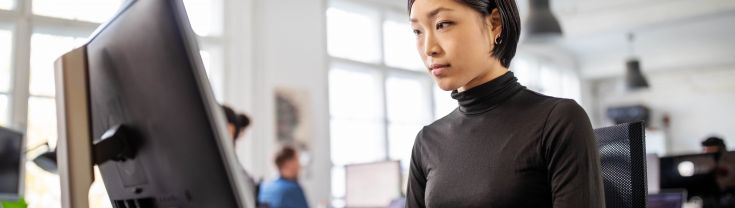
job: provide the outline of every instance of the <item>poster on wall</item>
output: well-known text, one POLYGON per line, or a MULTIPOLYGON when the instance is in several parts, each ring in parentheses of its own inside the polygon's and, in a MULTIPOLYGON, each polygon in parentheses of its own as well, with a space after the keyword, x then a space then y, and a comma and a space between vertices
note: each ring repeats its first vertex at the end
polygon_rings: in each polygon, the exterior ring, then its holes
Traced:
POLYGON ((275 92, 276 134, 276 139, 279 145, 286 145, 294 147, 300 150, 300 158, 302 166, 308 166, 310 162, 310 151, 312 147, 312 137, 313 133, 311 109, 308 91, 287 87, 276 87, 275 92))

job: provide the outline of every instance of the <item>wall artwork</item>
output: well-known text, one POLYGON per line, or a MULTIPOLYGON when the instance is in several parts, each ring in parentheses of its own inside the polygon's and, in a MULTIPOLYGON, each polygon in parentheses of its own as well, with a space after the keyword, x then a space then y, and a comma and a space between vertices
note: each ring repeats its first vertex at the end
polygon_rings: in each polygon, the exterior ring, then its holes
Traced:
POLYGON ((276 129, 276 140, 279 145, 288 145, 300 150, 300 158, 302 166, 309 166, 310 162, 310 156, 312 145, 313 126, 310 102, 308 92, 296 88, 278 87, 275 89, 276 129))

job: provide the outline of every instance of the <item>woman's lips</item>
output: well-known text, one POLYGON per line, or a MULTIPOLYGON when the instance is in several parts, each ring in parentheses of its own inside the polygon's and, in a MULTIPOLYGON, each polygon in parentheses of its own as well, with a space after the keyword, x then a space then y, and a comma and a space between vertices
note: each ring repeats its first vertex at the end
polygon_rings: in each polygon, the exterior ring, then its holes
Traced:
POLYGON ((432 74, 437 77, 445 75, 450 66, 449 64, 432 64, 430 68, 432 74))

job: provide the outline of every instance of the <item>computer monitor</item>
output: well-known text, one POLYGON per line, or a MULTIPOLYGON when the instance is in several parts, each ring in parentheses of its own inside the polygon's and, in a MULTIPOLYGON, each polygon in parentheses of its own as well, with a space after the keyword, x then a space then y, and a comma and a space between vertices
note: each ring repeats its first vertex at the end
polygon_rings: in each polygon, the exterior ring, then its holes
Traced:
POLYGON ((346 207, 387 207, 395 199, 401 197, 401 184, 400 161, 386 161, 380 162, 360 164, 354 164, 345 166, 346 185, 345 196, 345 201, 346 207))
POLYGON ((0 127, 0 201, 13 201, 18 199, 22 192, 23 160, 24 147, 23 136, 21 133, 6 128, 0 127))
POLYGON ((661 189, 686 189, 688 197, 697 196, 708 196, 719 193, 719 190, 716 179, 716 175, 717 162, 715 154, 692 154, 685 155, 661 157, 659 160, 660 170, 660 185, 661 189))
POLYGON ((686 190, 662 190, 658 193, 652 194, 647 195, 647 208, 682 208, 686 200, 686 190))
MULTIPOLYGON (((215 100, 200 57, 195 35, 191 30, 182 0, 135 0, 126 2, 113 19, 101 26, 84 46, 67 54, 57 62, 57 94, 62 96, 58 102, 61 146, 59 168, 62 175, 62 189, 76 192, 74 181, 85 176, 78 168, 85 166, 76 154, 80 152, 91 151, 91 161, 97 164, 113 207, 120 208, 176 207, 181 208, 222 207, 255 207, 254 186, 245 179, 235 157, 233 145, 226 131, 223 112, 215 100), (95 145, 85 150, 78 137, 84 137, 87 133, 95 145), (78 94, 88 89, 88 96, 78 94), (86 57, 81 62, 73 57, 86 57), (85 103, 77 101, 87 99, 85 103)), ((82 206, 64 202, 65 196, 61 196, 64 206, 76 208, 82 206)), ((78 200, 78 196, 71 196, 72 200, 78 200)))

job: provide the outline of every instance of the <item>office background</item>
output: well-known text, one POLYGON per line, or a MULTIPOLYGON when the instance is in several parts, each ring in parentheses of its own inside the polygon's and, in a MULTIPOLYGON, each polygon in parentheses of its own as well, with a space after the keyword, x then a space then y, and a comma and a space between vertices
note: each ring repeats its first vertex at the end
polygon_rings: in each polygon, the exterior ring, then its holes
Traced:
MULTIPOLYGON (((301 181, 312 207, 344 204, 345 165, 386 160, 400 160, 405 175, 414 135, 423 126, 451 111, 456 105, 447 92, 438 90, 422 67, 407 20, 405 1, 385 0, 184 0, 201 47, 201 55, 217 99, 251 116, 253 124, 236 148, 243 165, 254 175, 271 179, 277 172, 272 163, 272 155, 278 146, 276 89, 297 89, 307 97, 304 111, 308 112, 308 164, 301 181)), ((722 136, 728 144, 735 144, 735 81, 735 35, 735 2, 727 0, 677 0, 673 1, 643 0, 599 1, 551 0, 551 6, 563 29, 563 38, 547 43, 522 43, 511 67, 523 84, 544 94, 575 99, 589 114, 595 128, 612 125, 605 113, 610 106, 644 105, 651 109, 649 125, 649 151, 664 155, 700 152, 700 141, 710 135, 722 136), (624 87, 625 61, 636 56, 651 87, 633 92, 624 87), (634 34, 633 42, 629 41, 628 34, 634 34)), ((77 46, 119 7, 121 0, 0 0, 0 125, 26 132, 28 149, 47 143, 53 148, 56 142, 53 60, 63 53, 77 46)), ((31 207, 59 207, 59 176, 43 171, 31 162, 26 162, 25 197, 31 207)), ((93 207, 109 207, 102 184, 97 182, 92 188, 93 207)), ((528 14, 528 0, 519 0, 522 18, 528 14)), ((46 149, 36 148, 26 154, 36 155, 46 149)))

